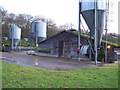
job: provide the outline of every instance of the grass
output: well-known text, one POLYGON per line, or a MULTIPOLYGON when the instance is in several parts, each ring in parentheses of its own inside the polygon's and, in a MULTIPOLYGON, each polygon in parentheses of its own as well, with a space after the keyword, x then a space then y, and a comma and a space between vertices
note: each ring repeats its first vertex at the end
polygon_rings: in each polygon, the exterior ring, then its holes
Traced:
POLYGON ((52 70, 39 68, 23 66, 18 65, 9 63, 2 61, 2 84, 3 88, 117 88, 118 86, 118 66, 117 64, 113 64, 100 67, 95 67, 80 69, 69 70, 65 71, 59 70, 52 70))

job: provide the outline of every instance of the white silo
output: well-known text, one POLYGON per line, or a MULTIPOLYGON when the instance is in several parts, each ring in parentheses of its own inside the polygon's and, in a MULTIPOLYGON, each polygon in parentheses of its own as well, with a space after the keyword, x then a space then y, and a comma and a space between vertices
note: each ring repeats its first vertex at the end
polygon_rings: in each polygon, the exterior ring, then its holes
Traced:
POLYGON ((40 42, 46 39, 46 25, 47 27, 46 23, 41 20, 34 20, 31 24, 30 28, 31 26, 31 32, 33 37, 37 39, 37 42, 40 42))
POLYGON ((18 45, 20 41, 21 37, 21 29, 17 26, 15 24, 11 24, 9 27, 9 39, 11 40, 12 46, 11 44, 12 48, 12 49, 18 45))
MULTIPOLYGON (((104 22, 105 18, 104 20, 105 14, 105 4, 106 4, 104 0, 83 0, 78 4, 80 5, 80 9, 79 9, 81 14, 82 14, 83 17, 86 23, 90 30, 90 36, 93 37, 94 37, 94 42, 91 41, 91 43, 90 48, 94 47, 94 51, 93 55, 94 53, 95 64, 97 64, 98 50, 100 47, 102 38, 102 34, 104 27, 104 22)), ((90 49, 90 60, 91 58, 92 53, 91 55, 91 53, 92 49, 90 49)))
POLYGON ((46 23, 40 20, 39 19, 36 23, 35 21, 35 24, 37 32, 38 40, 39 42, 45 40, 46 38, 46 23))
POLYGON ((90 30, 91 37, 92 35, 94 38, 95 32, 95 2, 97 1, 97 22, 98 20, 97 25, 97 29, 98 35, 97 33, 98 37, 98 45, 100 45, 101 44, 102 34, 104 28, 104 24, 105 10, 105 3, 106 5, 105 0, 86 0, 82 0, 81 7, 81 13, 84 19, 90 30))

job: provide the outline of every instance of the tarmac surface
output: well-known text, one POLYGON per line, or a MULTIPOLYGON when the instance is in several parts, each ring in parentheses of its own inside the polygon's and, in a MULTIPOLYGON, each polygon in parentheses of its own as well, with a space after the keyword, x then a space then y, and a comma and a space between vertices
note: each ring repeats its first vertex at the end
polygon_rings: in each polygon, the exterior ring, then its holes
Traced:
POLYGON ((29 55, 25 52, 9 52, 11 53, 7 52, 0 52, 1 56, 2 55, 1 59, 4 61, 7 61, 8 62, 17 64, 26 66, 30 66, 44 68, 50 69, 63 70, 70 69, 79 68, 83 68, 96 66, 98 65, 95 65, 93 61, 85 60, 81 60, 79 63, 78 60, 68 59, 64 58, 52 57, 45 56, 46 54, 44 55, 39 53, 39 55, 29 55))

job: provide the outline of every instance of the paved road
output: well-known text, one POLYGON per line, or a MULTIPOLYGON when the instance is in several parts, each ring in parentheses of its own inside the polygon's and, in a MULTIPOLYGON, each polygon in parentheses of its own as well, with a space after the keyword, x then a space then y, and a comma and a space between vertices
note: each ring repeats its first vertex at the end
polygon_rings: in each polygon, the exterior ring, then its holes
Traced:
MULTIPOLYGON (((14 63, 21 65, 29 66, 33 66, 38 67, 52 69, 61 69, 59 70, 64 69, 79 68, 83 68, 87 66, 87 67, 91 66, 95 66, 93 62, 87 61, 81 61, 79 64, 77 60, 67 59, 60 58, 50 57, 44 57, 40 56, 28 55, 24 52, 14 52, 10 53, 4 52, 2 53, 2 57, 7 57, 4 59, 3 60, 14 63)), ((0 53, 1 55, 1 51, 0 53)))

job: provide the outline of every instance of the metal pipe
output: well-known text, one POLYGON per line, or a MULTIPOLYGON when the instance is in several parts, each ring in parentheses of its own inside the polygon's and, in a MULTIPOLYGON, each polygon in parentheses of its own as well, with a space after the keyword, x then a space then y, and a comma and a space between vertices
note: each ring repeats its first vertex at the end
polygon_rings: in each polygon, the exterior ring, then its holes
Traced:
POLYGON ((98 25, 98 7, 97 3, 98 5, 98 0, 95 0, 95 33, 94 40, 95 38, 94 42, 94 46, 95 56, 95 65, 97 65, 97 58, 98 60, 97 56, 98 58, 98 53, 97 49, 98 45, 97 46, 98 42, 98 35, 97 31, 98 25))
MULTIPOLYGON (((89 45, 90 49, 89 50, 89 58, 91 62, 92 60, 92 53, 91 51, 92 49, 91 50, 92 46, 90 43, 89 45)), ((91 36, 90 34, 90 41, 92 44, 91 36)))
POLYGON ((14 45, 13 47, 14 41, 13 37, 14 33, 14 30, 13 32, 14 28, 12 26, 11 30, 12 36, 11 35, 12 39, 12 52, 13 50, 13 49, 14 45))
POLYGON ((37 52, 38 42, 38 34, 37 36, 38 30, 37 28, 38 24, 37 26, 38 22, 37 21, 35 26, 36 38, 36 46, 35 44, 36 48, 36 52, 37 52))
POLYGON ((80 41, 81 43, 80 39, 81 29, 80 31, 81 19, 81 15, 80 17, 81 11, 81 0, 79 0, 79 11, 78 24, 78 51, 79 49, 78 58, 79 63, 80 61, 80 46, 81 44, 80 41))
POLYGON ((109 14, 109 0, 106 0, 106 14, 105 18, 106 18, 105 31, 106 31, 105 34, 106 43, 105 44, 105 63, 107 63, 107 53, 108 55, 107 48, 107 37, 108 25, 108 20, 109 16, 108 18, 109 14))
POLYGON ((107 52, 108 54, 107 49, 107 30, 106 28, 105 39, 106 37, 105 48, 105 63, 107 63, 107 52))

